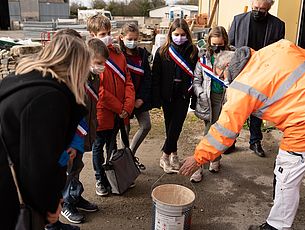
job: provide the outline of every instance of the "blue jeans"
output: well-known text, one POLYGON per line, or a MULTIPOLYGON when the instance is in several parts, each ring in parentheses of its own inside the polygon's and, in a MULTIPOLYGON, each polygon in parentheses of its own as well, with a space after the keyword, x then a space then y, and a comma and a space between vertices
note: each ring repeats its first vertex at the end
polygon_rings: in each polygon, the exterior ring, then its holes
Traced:
MULTIPOLYGON (((105 161, 104 154, 104 150, 103 150, 106 143, 106 152, 109 148, 113 132, 112 128, 111 130, 107 130, 99 131, 96 132, 96 138, 93 144, 92 151, 93 169, 94 167, 95 172, 95 176, 96 180, 100 180, 105 187, 109 187, 109 183, 106 176, 105 171, 102 165, 105 161)), ((115 144, 114 148, 116 149, 117 148, 116 143, 115 144)))
POLYGON ((262 121, 261 119, 256 117, 252 115, 250 115, 250 123, 249 127, 250 131, 250 144, 253 144, 262 140, 263 137, 261 129, 262 121))

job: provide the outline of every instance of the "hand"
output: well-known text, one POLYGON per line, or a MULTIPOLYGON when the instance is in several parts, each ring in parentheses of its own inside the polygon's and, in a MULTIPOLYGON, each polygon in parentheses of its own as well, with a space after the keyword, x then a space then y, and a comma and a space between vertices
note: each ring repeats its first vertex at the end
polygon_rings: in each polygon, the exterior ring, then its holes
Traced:
POLYGON ((77 151, 77 150, 71 147, 69 148, 67 148, 69 149, 65 151, 69 154, 70 157, 70 160, 72 160, 76 157, 77 151))
POLYGON ((124 109, 121 114, 120 113, 119 117, 124 119, 129 116, 128 115, 128 114, 124 109))
POLYGON ((179 174, 186 176, 190 176, 198 169, 199 169, 200 166, 198 166, 197 162, 193 156, 189 156, 191 157, 187 157, 184 161, 184 162, 179 171, 179 174))
POLYGON ((51 224, 53 224, 57 222, 59 218, 59 216, 61 212, 62 208, 61 204, 63 201, 63 199, 60 199, 58 206, 58 207, 55 213, 53 213, 47 212, 47 221, 51 224))
POLYGON ((144 103, 145 102, 141 99, 137 99, 135 102, 134 108, 135 107, 136 108, 140 108, 144 103))

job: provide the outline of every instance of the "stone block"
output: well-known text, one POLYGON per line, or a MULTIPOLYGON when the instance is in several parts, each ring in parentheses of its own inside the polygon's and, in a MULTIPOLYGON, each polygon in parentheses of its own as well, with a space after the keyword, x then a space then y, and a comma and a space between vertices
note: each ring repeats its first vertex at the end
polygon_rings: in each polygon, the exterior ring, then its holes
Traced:
POLYGON ((38 53, 42 48, 42 45, 38 45, 34 44, 36 45, 17 45, 12 47, 11 50, 12 55, 17 56, 22 56, 32 54, 38 53))

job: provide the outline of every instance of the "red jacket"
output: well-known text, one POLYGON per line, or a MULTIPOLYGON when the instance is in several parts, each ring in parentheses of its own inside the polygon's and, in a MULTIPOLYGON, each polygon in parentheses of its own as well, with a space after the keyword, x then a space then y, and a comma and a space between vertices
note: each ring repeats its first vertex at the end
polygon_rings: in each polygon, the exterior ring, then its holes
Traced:
MULTIPOLYGON (((107 66, 106 67, 104 72, 100 76, 99 99, 97 105, 97 116, 98 124, 97 131, 113 129, 114 125, 114 118, 115 114, 121 114, 124 109, 128 114, 132 113, 134 107, 135 97, 135 93, 134 88, 129 71, 127 69, 127 65, 126 60, 123 53, 117 54, 117 53, 112 45, 108 46, 110 55, 109 59, 111 59, 125 74, 125 82, 107 66)), ((125 123, 127 123, 130 121, 126 118, 125 123)))

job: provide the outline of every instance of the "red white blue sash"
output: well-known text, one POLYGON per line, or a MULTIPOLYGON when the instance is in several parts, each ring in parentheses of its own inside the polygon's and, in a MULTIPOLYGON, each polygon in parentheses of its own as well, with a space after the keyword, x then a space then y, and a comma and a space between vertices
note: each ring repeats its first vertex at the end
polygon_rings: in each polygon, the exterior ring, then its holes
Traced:
POLYGON ((124 71, 121 70, 114 62, 115 61, 112 61, 109 57, 108 61, 107 59, 105 65, 109 68, 117 75, 125 82, 126 79, 124 71))
POLYGON ((88 131, 88 126, 85 120, 83 119, 82 119, 77 127, 76 133, 80 136, 82 137, 86 135, 87 135, 88 131))
POLYGON ((184 58, 177 52, 173 46, 170 46, 169 49, 169 54, 170 56, 179 67, 193 79, 194 77, 194 76, 193 72, 184 58))
POLYGON ((140 76, 144 76, 144 70, 141 66, 135 65, 135 64, 128 61, 127 62, 127 66, 130 72, 134 73, 135 74, 140 76))
POLYGON ((86 82, 85 89, 87 94, 97 103, 98 101, 98 95, 92 87, 87 83, 86 82))
POLYGON ((205 57, 201 57, 199 60, 200 65, 201 65, 203 70, 205 74, 211 78, 213 80, 214 80, 220 84, 224 87, 227 88, 228 86, 228 84, 222 80, 218 78, 220 77, 215 74, 214 75, 212 68, 206 65, 206 59, 205 57))

